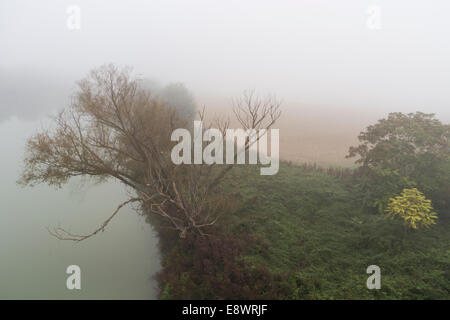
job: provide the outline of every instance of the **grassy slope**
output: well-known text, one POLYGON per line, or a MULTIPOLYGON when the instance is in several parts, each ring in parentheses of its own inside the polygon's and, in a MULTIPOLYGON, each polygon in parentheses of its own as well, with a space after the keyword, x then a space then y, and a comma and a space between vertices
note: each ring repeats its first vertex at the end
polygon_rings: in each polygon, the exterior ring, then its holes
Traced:
POLYGON ((238 211, 222 220, 226 232, 235 236, 251 233, 259 240, 250 247, 244 259, 252 264, 265 263, 273 273, 286 273, 293 289, 286 299, 450 299, 450 241, 449 224, 441 221, 429 230, 410 233, 403 239, 402 227, 399 222, 363 212, 357 206, 353 195, 339 179, 321 173, 293 166, 282 165, 278 174, 274 176, 260 176, 257 168, 243 166, 232 172, 227 181, 230 191, 239 195, 242 205, 238 211), (382 277, 382 290, 368 290, 366 286, 366 268, 373 264, 380 266, 382 277))

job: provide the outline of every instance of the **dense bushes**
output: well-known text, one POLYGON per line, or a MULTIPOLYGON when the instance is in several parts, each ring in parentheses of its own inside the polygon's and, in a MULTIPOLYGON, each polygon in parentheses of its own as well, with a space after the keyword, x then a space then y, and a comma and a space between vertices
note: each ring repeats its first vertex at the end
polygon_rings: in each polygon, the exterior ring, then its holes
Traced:
POLYGON ((250 236, 242 235, 235 237, 220 234, 220 236, 204 236, 190 235, 164 257, 165 264, 162 272, 157 276, 162 288, 160 298, 185 299, 280 299, 287 295, 290 289, 283 285, 283 276, 272 274, 264 264, 253 266, 240 258, 245 251, 245 246, 254 241, 250 236))
POLYGON ((450 253, 450 238, 448 222, 442 220, 423 232, 412 230, 404 242, 403 237, 403 226, 401 221, 392 220, 383 215, 369 215, 361 207, 353 188, 332 174, 310 167, 282 164, 277 176, 261 177, 257 169, 250 166, 238 166, 225 183, 229 193, 234 193, 239 204, 233 212, 228 212, 219 223, 220 229, 210 230, 211 237, 190 237, 181 242, 176 233, 161 232, 161 243, 163 255, 163 269, 158 278, 161 289, 161 299, 250 299, 255 298, 268 299, 450 299, 450 253), (366 268, 373 264, 380 266, 382 275, 382 290, 367 290, 366 285, 366 268))

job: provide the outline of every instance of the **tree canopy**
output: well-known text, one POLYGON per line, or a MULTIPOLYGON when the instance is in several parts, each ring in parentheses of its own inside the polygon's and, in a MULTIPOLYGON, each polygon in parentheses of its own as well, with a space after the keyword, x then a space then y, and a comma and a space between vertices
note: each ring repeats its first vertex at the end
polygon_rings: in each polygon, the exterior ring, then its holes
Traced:
POLYGON ((350 147, 347 157, 358 157, 356 163, 360 164, 363 175, 367 178, 365 186, 368 192, 372 194, 373 204, 380 205, 380 208, 386 205, 387 201, 391 196, 404 188, 417 186, 433 199, 436 205, 441 208, 448 208, 448 195, 450 191, 450 125, 441 123, 433 114, 427 114, 420 112, 405 114, 397 112, 388 114, 387 119, 381 119, 375 124, 370 126, 357 137, 361 143, 357 146, 350 147))

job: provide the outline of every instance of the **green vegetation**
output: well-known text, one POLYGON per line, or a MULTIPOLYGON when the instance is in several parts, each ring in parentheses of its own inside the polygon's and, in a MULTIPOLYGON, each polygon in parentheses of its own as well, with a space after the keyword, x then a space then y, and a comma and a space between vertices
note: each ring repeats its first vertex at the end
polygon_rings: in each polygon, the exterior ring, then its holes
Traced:
POLYGON ((229 208, 207 238, 192 235, 183 242, 166 232, 160 233, 164 267, 159 277, 162 298, 229 299, 450 299, 450 252, 449 215, 450 167, 449 126, 441 123, 433 115, 418 112, 409 114, 393 113, 359 134, 360 146, 350 148, 348 157, 356 157, 360 167, 354 169, 322 168, 312 165, 295 166, 285 162, 276 176, 260 176, 256 168, 245 166, 236 168, 225 179, 221 192, 234 198, 228 201, 229 208), (366 270, 371 264, 381 267, 381 290, 369 290, 366 286, 366 270), (397 216, 402 219, 388 219, 397 216))
POLYGON ((233 194, 238 205, 235 211, 222 218, 217 234, 202 240, 180 241, 175 234, 171 237, 166 233, 161 239, 164 254, 163 263, 164 268, 159 277, 162 291, 161 298, 234 299, 247 298, 300 299, 450 299, 450 246, 449 221, 445 219, 425 230, 412 230, 407 241, 403 241, 403 225, 401 221, 389 219, 386 215, 368 214, 359 204, 359 195, 352 182, 355 178, 346 171, 320 170, 314 167, 283 164, 277 175, 260 177, 257 168, 246 166, 237 167, 226 180, 228 191, 233 194), (382 290, 367 290, 366 285, 366 268, 373 263, 381 267, 382 290), (219 238, 226 245, 239 254, 222 251, 219 238), (236 262, 230 266, 230 259, 236 262))

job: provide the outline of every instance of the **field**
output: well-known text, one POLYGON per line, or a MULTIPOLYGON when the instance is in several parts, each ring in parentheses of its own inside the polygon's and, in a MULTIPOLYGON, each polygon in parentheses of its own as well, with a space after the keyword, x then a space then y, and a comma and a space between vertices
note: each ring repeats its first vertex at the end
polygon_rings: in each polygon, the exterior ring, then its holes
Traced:
POLYGON ((193 237, 182 241, 174 234, 160 237, 163 251, 163 270, 158 277, 161 289, 161 298, 196 299, 248 299, 252 298, 273 299, 450 299, 450 245, 449 222, 442 219, 428 230, 410 231, 405 236, 401 222, 376 214, 367 213, 359 204, 357 192, 353 190, 350 178, 336 170, 334 174, 311 166, 301 166, 283 163, 278 174, 273 176, 260 176, 258 168, 247 166, 239 166, 232 171, 225 184, 228 192, 233 194, 232 209, 226 212, 208 237, 193 237), (368 290, 365 283, 370 275, 365 271, 370 264, 381 267, 381 290, 368 290))

